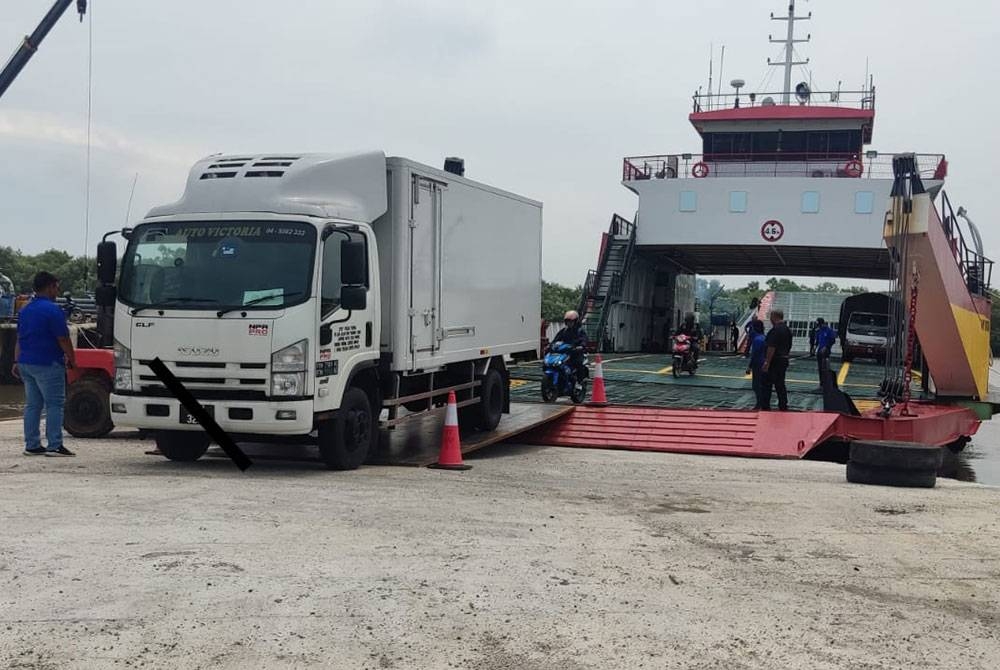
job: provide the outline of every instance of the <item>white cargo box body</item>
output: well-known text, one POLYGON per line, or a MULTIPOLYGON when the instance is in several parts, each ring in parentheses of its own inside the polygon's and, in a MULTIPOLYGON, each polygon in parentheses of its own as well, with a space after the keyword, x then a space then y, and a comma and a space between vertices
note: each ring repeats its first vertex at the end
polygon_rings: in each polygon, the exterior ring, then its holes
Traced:
POLYGON ((446 364, 486 357, 539 351, 542 209, 540 203, 401 158, 391 157, 386 160, 388 179, 388 211, 373 223, 379 251, 382 309, 381 350, 394 371, 429 370, 446 364))

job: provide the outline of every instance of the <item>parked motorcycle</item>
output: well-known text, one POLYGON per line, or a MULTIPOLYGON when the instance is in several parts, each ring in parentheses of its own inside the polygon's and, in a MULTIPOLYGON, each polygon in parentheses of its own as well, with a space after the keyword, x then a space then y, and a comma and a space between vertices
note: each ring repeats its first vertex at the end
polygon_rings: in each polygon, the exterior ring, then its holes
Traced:
POLYGON ((678 378, 682 372, 688 372, 692 377, 697 369, 698 363, 694 355, 693 343, 690 337, 682 333, 673 336, 673 360, 672 373, 675 378, 678 378))
MULTIPOLYGON (((585 378, 577 380, 577 371, 571 362, 574 351, 574 347, 565 342, 555 342, 544 356, 543 363, 542 396, 544 402, 554 402, 561 396, 569 396, 573 404, 580 404, 586 399, 589 381, 585 378)), ((584 352, 581 366, 586 369, 587 358, 584 352)), ((582 347, 576 349, 582 352, 582 347)))

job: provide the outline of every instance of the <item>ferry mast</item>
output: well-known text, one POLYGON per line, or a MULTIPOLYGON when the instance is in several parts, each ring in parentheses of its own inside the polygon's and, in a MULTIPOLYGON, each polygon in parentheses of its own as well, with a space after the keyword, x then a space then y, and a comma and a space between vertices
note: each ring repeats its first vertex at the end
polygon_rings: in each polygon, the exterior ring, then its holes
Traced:
POLYGON ((782 102, 786 105, 790 104, 792 73, 793 65, 805 65, 809 63, 808 57, 803 61, 794 61, 794 44, 810 42, 811 34, 804 39, 795 39, 794 34, 796 21, 811 20, 811 12, 805 16, 795 16, 795 0, 789 0, 788 16, 777 17, 772 13, 770 17, 772 21, 787 21, 787 31, 785 39, 775 39, 769 35, 769 42, 774 43, 783 43, 785 47, 785 57, 783 61, 777 62, 768 61, 768 66, 782 66, 784 70, 784 81, 782 102))

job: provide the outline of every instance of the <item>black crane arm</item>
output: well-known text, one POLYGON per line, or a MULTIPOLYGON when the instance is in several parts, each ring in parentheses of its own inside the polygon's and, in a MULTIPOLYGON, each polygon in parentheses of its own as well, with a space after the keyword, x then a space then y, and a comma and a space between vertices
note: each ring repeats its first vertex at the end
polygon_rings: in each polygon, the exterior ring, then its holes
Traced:
MULTIPOLYGON (((51 29, 58 21, 74 0, 57 0, 30 36, 25 37, 21 45, 14 54, 0 73, 0 98, 3 95, 35 53, 39 46, 51 29)), ((87 6, 87 0, 75 0, 79 15, 82 22, 87 6)))

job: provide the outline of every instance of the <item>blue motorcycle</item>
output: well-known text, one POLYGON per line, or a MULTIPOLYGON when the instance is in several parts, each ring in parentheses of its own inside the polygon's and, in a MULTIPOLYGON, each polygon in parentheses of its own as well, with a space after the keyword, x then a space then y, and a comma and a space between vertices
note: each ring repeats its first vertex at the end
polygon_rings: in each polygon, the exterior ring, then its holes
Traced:
MULTIPOLYGON (((542 399, 546 402, 554 402, 561 396, 569 396, 574 404, 580 404, 586 399, 588 386, 588 382, 585 371, 582 379, 577 379, 577 371, 572 364, 573 346, 565 342, 556 342, 550 347, 543 360, 542 399)), ((582 363, 582 370, 586 370, 587 357, 584 353, 582 363)))

